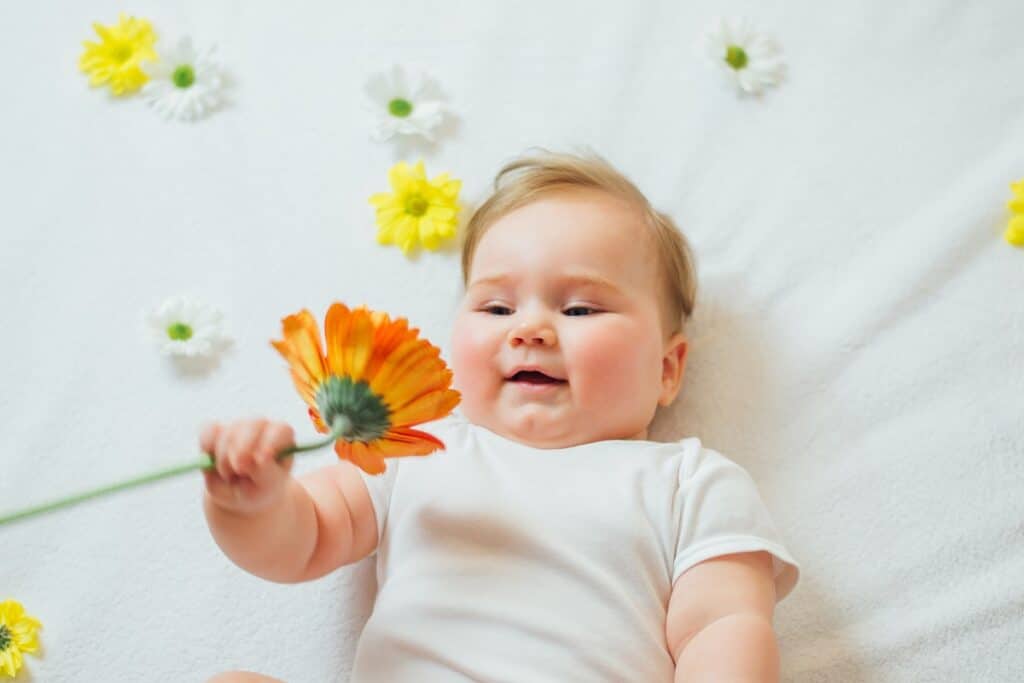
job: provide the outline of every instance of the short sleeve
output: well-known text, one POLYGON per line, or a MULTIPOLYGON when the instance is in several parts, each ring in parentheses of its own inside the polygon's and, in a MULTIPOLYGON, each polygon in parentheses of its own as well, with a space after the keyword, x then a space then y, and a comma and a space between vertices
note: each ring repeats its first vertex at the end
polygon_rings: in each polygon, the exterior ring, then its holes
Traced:
POLYGON ((701 446, 695 438, 690 445, 695 447, 682 457, 679 475, 679 531, 672 576, 672 583, 689 568, 711 558, 732 553, 765 550, 773 555, 773 573, 776 585, 776 600, 781 600, 793 590, 799 580, 800 568, 784 545, 752 477, 740 466, 715 451, 701 446))
POLYGON ((376 554, 386 526, 391 497, 399 467, 399 458, 388 458, 384 472, 377 475, 371 475, 361 470, 359 471, 367 488, 375 514, 377 527, 377 545, 369 556, 376 554))

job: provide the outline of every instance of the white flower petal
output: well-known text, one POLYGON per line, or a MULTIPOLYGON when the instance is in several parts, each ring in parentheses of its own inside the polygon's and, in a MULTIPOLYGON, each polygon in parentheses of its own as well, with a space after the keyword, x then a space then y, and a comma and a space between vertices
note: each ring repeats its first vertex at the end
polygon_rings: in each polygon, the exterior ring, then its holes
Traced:
POLYGON ((151 80, 142 88, 142 94, 152 108, 166 119, 176 119, 184 121, 193 121, 216 109, 222 100, 221 95, 223 80, 220 65, 215 56, 216 46, 211 46, 198 56, 189 36, 183 36, 162 58, 150 72, 151 80), (181 66, 186 64, 192 67, 194 79, 188 88, 178 87, 173 80, 173 74, 181 66))
POLYGON ((751 20, 747 17, 741 17, 738 21, 733 33, 733 37, 736 44, 742 47, 748 46, 756 36, 751 20))
POLYGON ((404 99, 412 99, 410 89, 408 85, 405 73, 400 65, 396 64, 392 66, 390 73, 391 98, 400 97, 404 99))
POLYGON ((758 93, 766 86, 775 85, 780 82, 786 67, 779 45, 772 39, 759 33, 750 19, 743 17, 733 23, 717 17, 709 23, 704 35, 704 47, 706 54, 717 68, 725 70, 736 86, 745 92, 758 93), (741 47, 748 58, 742 69, 735 69, 725 61, 729 46, 741 47))
POLYGON ((364 86, 369 100, 364 107, 371 116, 370 138, 379 143, 398 135, 417 135, 433 141, 435 129, 441 124, 446 107, 440 99, 440 88, 429 75, 422 73, 407 73, 400 65, 393 65, 388 72, 371 75, 364 86), (412 110, 407 117, 393 116, 387 106, 393 99, 404 99, 411 104, 412 110))
POLYGON ((173 296, 167 298, 154 310, 143 315, 146 325, 158 348, 165 354, 192 356, 210 356, 230 344, 232 340, 223 329, 223 315, 219 310, 191 297, 173 296), (186 340, 176 340, 169 337, 168 330, 170 326, 178 323, 188 325, 192 330, 192 336, 186 340))
POLYGON ((407 135, 419 135, 432 142, 434 139, 432 132, 429 128, 420 126, 412 121, 405 120, 398 123, 398 132, 407 135))
POLYGON ((397 125, 392 117, 382 117, 376 121, 371 131, 371 136, 374 141, 381 142, 390 139, 397 131, 397 125))
POLYGON ((176 59, 187 62, 192 62, 196 61, 196 53, 190 36, 184 35, 179 39, 174 52, 176 59))
POLYGON ((392 88, 388 79, 382 74, 374 74, 367 82, 364 87, 367 94, 374 103, 380 107, 386 107, 392 96, 392 88))
POLYGON ((418 78, 418 82, 412 90, 412 96, 415 101, 434 101, 442 99, 441 89, 437 81, 427 74, 421 73, 418 78))
POLYGON ((781 51, 778 45, 772 41, 767 39, 757 39, 745 48, 748 55, 756 60, 769 58, 777 56, 781 51))
POLYGON ((738 78, 741 89, 749 93, 756 94, 762 92, 762 84, 756 73, 746 69, 739 71, 738 74, 738 78))

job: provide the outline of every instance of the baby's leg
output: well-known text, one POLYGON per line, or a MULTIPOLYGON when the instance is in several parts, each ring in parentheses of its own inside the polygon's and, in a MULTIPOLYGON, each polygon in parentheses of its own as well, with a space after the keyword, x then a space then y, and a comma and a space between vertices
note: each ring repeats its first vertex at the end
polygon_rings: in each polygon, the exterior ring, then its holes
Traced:
POLYGON ((240 671, 232 671, 219 674, 208 680, 207 683, 284 683, 278 679, 273 678, 250 672, 240 671))

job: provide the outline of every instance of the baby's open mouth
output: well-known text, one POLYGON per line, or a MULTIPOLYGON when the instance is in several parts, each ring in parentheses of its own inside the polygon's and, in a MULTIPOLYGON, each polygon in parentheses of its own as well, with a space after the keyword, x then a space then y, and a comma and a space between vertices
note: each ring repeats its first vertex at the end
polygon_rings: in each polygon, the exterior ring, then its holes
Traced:
POLYGON ((566 380, 554 378, 538 371, 520 371, 508 378, 508 381, 529 383, 532 384, 544 384, 565 383, 566 380))

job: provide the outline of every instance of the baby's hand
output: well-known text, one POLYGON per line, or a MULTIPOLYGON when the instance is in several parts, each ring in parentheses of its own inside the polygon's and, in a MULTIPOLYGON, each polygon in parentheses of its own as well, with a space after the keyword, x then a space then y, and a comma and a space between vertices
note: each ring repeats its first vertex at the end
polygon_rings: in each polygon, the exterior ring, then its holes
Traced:
POLYGON ((203 426, 200 437, 201 450, 214 458, 215 468, 203 471, 208 495, 217 506, 234 512, 247 513, 257 512, 275 503, 285 490, 294 458, 289 456, 280 461, 274 459, 277 453, 295 444, 293 429, 286 423, 269 421, 265 419, 247 419, 224 424, 214 422, 203 426))

